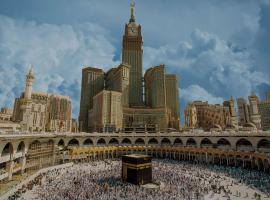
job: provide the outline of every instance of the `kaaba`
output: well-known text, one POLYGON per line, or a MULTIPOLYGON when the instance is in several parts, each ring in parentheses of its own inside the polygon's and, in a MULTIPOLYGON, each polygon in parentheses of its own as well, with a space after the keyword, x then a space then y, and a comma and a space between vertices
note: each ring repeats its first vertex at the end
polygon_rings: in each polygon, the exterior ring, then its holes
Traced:
POLYGON ((151 156, 145 155, 136 154, 132 154, 130 155, 126 155, 122 156, 122 181, 127 182, 138 185, 142 185, 153 182, 152 181, 152 160, 151 156))

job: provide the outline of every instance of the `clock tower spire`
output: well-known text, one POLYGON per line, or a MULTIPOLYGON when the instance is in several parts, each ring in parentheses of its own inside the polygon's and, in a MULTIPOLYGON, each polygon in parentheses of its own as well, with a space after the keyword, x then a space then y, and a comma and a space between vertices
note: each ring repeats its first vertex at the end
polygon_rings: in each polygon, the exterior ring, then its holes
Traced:
POLYGON ((143 94, 142 73, 143 59, 142 61, 143 53, 143 41, 141 33, 141 26, 135 22, 135 4, 133 0, 130 5, 131 13, 129 23, 125 25, 125 30, 123 38, 122 55, 122 62, 125 63, 129 64, 131 66, 130 70, 129 93, 129 103, 130 107, 140 107, 144 105, 143 98, 143 94))
POLYGON ((135 4, 134 0, 133 0, 130 5, 131 13, 130 19, 129 22, 132 23, 130 22, 135 22, 135 4))

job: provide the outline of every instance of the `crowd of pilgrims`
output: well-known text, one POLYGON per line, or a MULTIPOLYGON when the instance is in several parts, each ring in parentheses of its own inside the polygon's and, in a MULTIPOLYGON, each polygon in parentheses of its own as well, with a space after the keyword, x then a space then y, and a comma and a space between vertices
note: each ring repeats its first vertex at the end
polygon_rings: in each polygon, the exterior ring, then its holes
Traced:
POLYGON ((262 172, 247 169, 216 166, 195 165, 185 162, 163 159, 165 160, 153 160, 153 181, 160 187, 157 189, 151 189, 127 183, 123 183, 121 179, 121 160, 108 160, 82 164, 75 164, 71 167, 64 169, 55 169, 42 174, 38 176, 27 185, 22 188, 8 199, 31 199, 31 197, 27 196, 27 192, 32 191, 38 196, 32 199, 52 200, 82 200, 86 199, 97 200, 120 200, 122 199, 135 200, 143 199, 148 200, 156 200, 160 199, 165 200, 177 199, 191 200, 210 199, 216 195, 220 195, 227 200, 240 198, 260 200, 270 198, 270 175, 262 172), (237 190, 237 185, 248 185, 249 188, 254 188, 259 190, 260 194, 249 190, 243 191, 237 190))

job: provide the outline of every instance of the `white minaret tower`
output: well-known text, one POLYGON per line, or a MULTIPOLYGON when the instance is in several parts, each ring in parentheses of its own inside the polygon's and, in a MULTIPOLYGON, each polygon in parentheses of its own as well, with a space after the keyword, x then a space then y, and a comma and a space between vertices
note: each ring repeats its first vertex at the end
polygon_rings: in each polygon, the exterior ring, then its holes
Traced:
POLYGON ((31 99, 32 91, 32 86, 34 78, 33 72, 33 68, 34 67, 30 66, 30 69, 27 75, 26 76, 26 83, 24 95, 24 98, 29 100, 31 99))

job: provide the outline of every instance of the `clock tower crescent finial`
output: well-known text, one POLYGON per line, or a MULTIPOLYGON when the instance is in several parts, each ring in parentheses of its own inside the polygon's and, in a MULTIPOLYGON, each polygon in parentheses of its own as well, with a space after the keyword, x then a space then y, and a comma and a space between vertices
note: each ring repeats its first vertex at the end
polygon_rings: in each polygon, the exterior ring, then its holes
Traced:
POLYGON ((130 3, 131 15, 129 22, 135 22, 135 4, 134 0, 132 0, 131 5, 130 3))

